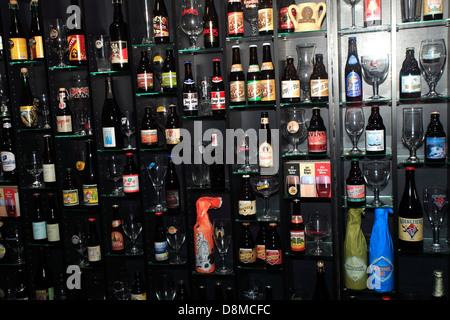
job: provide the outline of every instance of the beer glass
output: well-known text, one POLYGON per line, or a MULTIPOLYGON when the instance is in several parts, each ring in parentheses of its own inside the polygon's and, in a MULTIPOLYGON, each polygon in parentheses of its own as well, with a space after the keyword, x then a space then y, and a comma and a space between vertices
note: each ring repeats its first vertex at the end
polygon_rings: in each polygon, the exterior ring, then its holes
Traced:
POLYGON ((225 260, 229 247, 231 243, 231 223, 229 219, 216 218, 213 222, 214 234, 214 242, 221 258, 222 263, 221 267, 216 269, 214 273, 223 275, 230 274, 234 271, 226 266, 225 260))
POLYGON ((116 155, 111 155, 107 161, 107 169, 106 174, 107 178, 115 183, 115 187, 113 191, 110 193, 113 195, 124 195, 123 189, 118 183, 122 178, 123 165, 120 160, 116 155))
POLYGON ((362 151, 358 149, 357 145, 360 138, 364 130, 365 121, 364 114, 362 107, 352 107, 346 107, 345 122, 345 128, 347 133, 351 138, 353 147, 349 154, 356 155, 362 154, 362 151))
POLYGON ((401 4, 402 22, 407 22, 420 21, 421 19, 422 4, 422 0, 401 0, 401 4))
POLYGON ((352 9, 352 24, 351 28, 356 28, 355 17, 355 5, 361 0, 344 0, 351 5, 352 9))
POLYGON ((131 247, 127 249, 127 255, 139 255, 143 253, 143 249, 138 247, 136 243, 138 238, 142 231, 142 223, 141 218, 139 214, 139 209, 133 206, 125 206, 124 212, 121 215, 122 220, 122 224, 124 232, 131 241, 131 247))
POLYGON ((35 151, 30 152, 32 153, 26 154, 25 155, 24 164, 26 169, 30 175, 34 176, 34 181, 29 187, 35 188, 39 188, 44 186, 43 182, 40 179, 40 175, 42 174, 43 170, 43 164, 42 159, 39 153, 35 151))
POLYGON ((153 154, 149 164, 146 168, 148 174, 150 178, 154 188, 157 194, 157 205, 152 207, 151 210, 154 212, 162 212, 167 210, 162 203, 161 197, 161 193, 165 180, 168 165, 167 162, 167 156, 163 154, 153 154))
POLYGON ((365 81, 373 86, 373 96, 367 99, 372 100, 378 100, 384 98, 379 95, 379 85, 383 83, 386 79, 388 74, 389 68, 389 55, 381 55, 379 56, 361 56, 361 62, 362 66, 363 74, 365 81))
POLYGON ((441 94, 437 93, 435 89, 438 82, 442 76, 446 61, 446 48, 444 39, 438 39, 436 40, 425 40, 421 42, 420 54, 419 55, 420 66, 423 75, 429 87, 429 92, 423 96, 426 98, 435 98, 441 96, 441 94))
POLYGON ((176 287, 171 275, 168 273, 164 273, 160 276, 156 277, 155 292, 156 296, 158 300, 174 300, 176 295, 176 287))
POLYGON ((416 150, 422 145, 424 137, 423 132, 422 112, 422 108, 405 108, 403 111, 403 119, 402 140, 403 144, 407 147, 410 153, 409 157, 407 160, 407 162, 415 163, 420 161, 416 154, 416 150))
POLYGON ((126 150, 133 150, 136 149, 132 147, 131 142, 131 136, 135 133, 135 129, 132 122, 132 115, 129 111, 125 111, 125 116, 122 117, 121 122, 121 129, 123 133, 127 136, 128 146, 123 149, 126 150))
POLYGON ((64 62, 64 56, 68 51, 67 32, 66 27, 62 19, 55 19, 50 22, 49 26, 50 32, 49 39, 52 50, 58 55, 59 59, 59 64, 55 66, 61 68, 68 66, 64 62))
POLYGON ((180 26, 182 30, 190 39, 191 45, 188 49, 197 49, 197 41, 198 37, 202 34, 203 30, 203 3, 199 0, 183 0, 181 7, 181 13, 180 26))
POLYGON ((423 192, 423 200, 424 208, 429 222, 432 228, 433 232, 433 243, 425 248, 425 250, 433 252, 442 252, 446 250, 442 247, 439 242, 439 233, 444 221, 447 209, 448 199, 448 191, 446 188, 436 187, 429 188, 425 188, 423 192))
POLYGON ((290 150, 285 154, 290 155, 300 155, 301 153, 298 149, 298 145, 304 142, 307 136, 307 127, 305 117, 305 109, 298 107, 286 107, 285 110, 286 117, 284 122, 282 125, 283 129, 283 133, 289 144, 295 148, 292 150, 290 150))
POLYGON ((167 223, 166 236, 168 244, 174 249, 175 253, 175 257, 169 261, 169 264, 176 265, 184 264, 186 261, 184 258, 180 257, 179 252, 185 241, 186 233, 184 225, 184 221, 182 217, 172 216, 167 219, 167 223))
POLYGON ((310 78, 313 71, 314 65, 314 60, 316 45, 309 43, 301 44, 296 46, 298 58, 297 70, 300 81, 302 93, 302 102, 311 102, 310 97, 310 78))
POLYGON ((379 191, 386 186, 389 180, 390 176, 390 161, 374 161, 366 162, 363 163, 363 174, 366 184, 374 190, 374 201, 370 204, 376 207, 380 207, 385 205, 379 198, 379 191))
POLYGON ((81 219, 75 223, 73 227, 73 232, 71 238, 71 243, 79 255, 79 259, 77 265, 81 267, 85 267, 89 265, 86 254, 87 250, 88 233, 87 228, 86 222, 82 219, 81 219))
POLYGON ((315 246, 307 251, 309 255, 318 256, 329 254, 329 250, 321 246, 322 241, 329 237, 331 232, 331 228, 330 224, 326 215, 322 213, 317 212, 310 215, 306 224, 305 231, 309 238, 315 242, 315 246))
POLYGON ((250 181, 254 192, 264 197, 264 208, 262 216, 258 217, 258 221, 276 221, 279 219, 274 215, 273 215, 270 209, 269 204, 269 200, 270 196, 278 191, 279 187, 279 180, 277 175, 268 176, 262 175, 254 175, 256 176, 251 176, 250 181))
POLYGON ((111 53, 110 36, 108 35, 99 35, 95 37, 95 52, 97 67, 97 71, 100 72, 111 71, 111 53))
POLYGON ((140 0, 139 3, 140 10, 143 16, 145 25, 145 31, 146 33, 141 43, 144 44, 151 44, 152 42, 152 33, 153 23, 152 14, 151 1, 149 0, 140 0))

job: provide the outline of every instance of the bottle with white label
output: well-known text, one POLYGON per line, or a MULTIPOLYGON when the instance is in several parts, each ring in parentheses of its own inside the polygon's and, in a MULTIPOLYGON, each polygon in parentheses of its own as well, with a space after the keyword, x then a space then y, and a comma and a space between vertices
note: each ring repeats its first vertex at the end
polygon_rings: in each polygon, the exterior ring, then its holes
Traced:
POLYGON ((169 258, 168 249, 168 245, 166 236, 166 232, 163 223, 162 216, 162 212, 155 212, 155 229, 154 240, 155 258, 156 262, 166 262, 169 258))
POLYGON ((366 154, 374 155, 379 154, 386 154, 386 131, 384 123, 382 118, 379 112, 379 106, 372 106, 371 110, 371 114, 368 120, 368 123, 366 127, 366 137, 365 141, 366 147, 366 154))
POLYGON ((44 214, 44 210, 42 206, 42 199, 40 193, 33 194, 34 204, 34 209, 33 213, 32 222, 33 242, 41 244, 47 242, 47 225, 46 218, 44 214))
POLYGON ((88 257, 89 265, 92 266, 96 266, 100 264, 102 260, 101 246, 97 230, 96 222, 96 218, 89 218, 88 223, 89 221, 89 231, 87 245, 88 257))
POLYGON ((14 134, 10 118, 4 118, 3 123, 2 135, 1 152, 1 158, 3 175, 3 179, 8 180, 13 180, 17 179, 18 175, 16 163, 16 153, 14 141, 14 134))
POLYGON ((414 55, 416 50, 412 47, 408 47, 406 50, 406 55, 401 68, 399 76, 399 81, 400 99, 416 99, 420 98, 421 94, 421 71, 419 67, 418 63, 414 55))
POLYGON ((273 150, 271 140, 271 130, 269 125, 269 121, 268 112, 261 112, 261 125, 260 127, 262 131, 261 137, 266 139, 261 140, 259 146, 259 166, 262 168, 268 168, 273 167, 273 150))
POLYGON ((298 75, 294 64, 294 60, 293 56, 286 56, 286 65, 284 74, 281 81, 281 103, 293 103, 300 102, 301 93, 300 88, 300 79, 298 75))
POLYGON ((46 187, 52 187, 56 186, 56 181, 55 162, 53 154, 53 146, 51 138, 51 135, 44 135, 44 141, 43 164, 43 177, 44 183, 46 187))
POLYGON ((238 204, 238 210, 240 218, 246 220, 256 220, 256 198, 252 188, 250 184, 250 175, 243 175, 242 180, 242 185, 239 197, 238 204))
POLYGON ((51 243, 56 244, 54 243, 59 243, 61 239, 60 237, 59 216, 58 211, 58 207, 56 202, 56 198, 54 193, 49 193, 48 196, 48 202, 47 221, 47 225, 46 223, 47 230, 48 242, 51 243))
POLYGON ((139 177, 137 168, 133 158, 133 153, 127 153, 126 156, 126 164, 125 164, 122 177, 123 177, 123 192, 126 194, 135 193, 139 192, 139 177))

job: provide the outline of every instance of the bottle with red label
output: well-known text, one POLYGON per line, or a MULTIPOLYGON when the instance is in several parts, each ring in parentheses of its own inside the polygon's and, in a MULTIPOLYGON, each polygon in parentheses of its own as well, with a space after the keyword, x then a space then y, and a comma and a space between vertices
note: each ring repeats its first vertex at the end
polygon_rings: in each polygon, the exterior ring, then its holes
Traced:
POLYGON ((305 234, 305 228, 301 211, 301 204, 299 199, 293 199, 292 212, 290 228, 290 247, 292 252, 296 254, 305 254, 306 249, 305 234))
POLYGON ((170 39, 169 19, 168 12, 165 5, 164 0, 156 0, 154 4, 153 15, 153 31, 154 39, 155 43, 169 43, 170 39))
POLYGON ((157 146, 158 144, 158 126, 152 111, 151 107, 146 107, 141 126, 141 132, 140 130, 141 140, 141 145, 146 146, 157 146))
POLYGON ((126 163, 124 167, 122 176, 123 186, 123 190, 125 194, 135 193, 139 192, 139 177, 137 168, 133 158, 133 153, 127 153, 126 156, 126 163))
MULTIPOLYGON (((293 22, 290 18, 289 13, 288 15, 290 5, 295 5, 295 1, 293 0, 281 0, 279 6, 279 33, 288 33, 293 32, 295 31, 295 27, 293 22)), ((296 12, 296 11, 291 11, 295 18, 296 12)))
POLYGON ((217 14, 214 3, 214 0, 206 0, 205 10, 203 19, 204 33, 203 31, 204 37, 204 44, 205 48, 219 47, 220 43, 219 39, 219 22, 217 14))
POLYGON ((66 88, 59 88, 58 106, 58 110, 56 116, 57 127, 57 131, 58 135, 69 135, 73 133, 73 128, 72 113, 68 105, 68 94, 66 88))
POLYGON ((310 125, 308 129, 308 153, 316 155, 323 155, 327 154, 327 131, 323 119, 320 114, 320 107, 313 107, 313 114, 310 120, 310 125))
POLYGON ((141 59, 138 67, 136 72, 137 76, 137 91, 141 93, 154 92, 154 77, 153 66, 148 56, 147 50, 141 50, 141 59))
POLYGON ((274 24, 273 7, 272 0, 259 0, 258 7, 258 24, 259 34, 261 35, 272 34, 274 29, 274 24))
MULTIPOLYGON (((83 65, 83 66, 87 64, 87 60, 85 40, 84 32, 83 27, 81 21, 82 21, 81 16, 79 17, 76 16, 78 12, 75 9, 74 14, 73 24, 70 26, 68 26, 68 33, 67 38, 69 50, 69 64, 79 66, 83 65)), ((72 0, 71 4, 79 7, 78 0, 72 0)))
POLYGON ((193 76, 192 69, 192 65, 190 61, 185 61, 185 78, 183 86, 183 112, 185 116, 194 116, 198 115, 198 94, 193 76))
POLYGON ((111 40, 111 57, 112 69, 115 71, 127 70, 129 66, 128 55, 128 40, 127 23, 124 21, 122 11, 122 0, 113 0, 114 10, 114 14, 113 21, 110 26, 109 29, 111 40))
POLYGON ((124 254, 125 252, 125 239, 122 227, 122 221, 120 217, 120 210, 119 205, 113 205, 112 208, 112 215, 111 238, 111 249, 114 254, 124 254))
POLYGON ((213 73, 211 91, 211 104, 212 112, 214 116, 224 116, 225 114, 226 101, 225 96, 225 87, 221 73, 220 63, 220 59, 213 59, 213 73))
POLYGON ((227 21, 228 37, 239 37, 244 36, 244 17, 242 1, 240 0, 228 0, 227 10, 228 16, 227 21))
POLYGON ((266 243, 265 250, 265 256, 266 266, 265 264, 267 270, 280 270, 282 266, 282 247, 280 238, 277 229, 277 224, 272 221, 269 225, 269 230, 266 243))
POLYGON ((272 104, 275 103, 276 99, 275 73, 274 66, 272 61, 271 52, 271 47, 270 43, 264 43, 263 46, 263 61, 262 61, 260 77, 261 77, 260 84, 261 98, 261 102, 268 104, 272 104))
POLYGON ((359 159, 351 159, 351 167, 348 178, 347 177, 346 183, 347 205, 350 207, 364 207, 366 203, 366 190, 365 181, 362 173, 359 166, 359 159))
POLYGON ((382 23, 382 15, 381 0, 364 0, 364 26, 366 27, 370 26, 381 25, 382 23))

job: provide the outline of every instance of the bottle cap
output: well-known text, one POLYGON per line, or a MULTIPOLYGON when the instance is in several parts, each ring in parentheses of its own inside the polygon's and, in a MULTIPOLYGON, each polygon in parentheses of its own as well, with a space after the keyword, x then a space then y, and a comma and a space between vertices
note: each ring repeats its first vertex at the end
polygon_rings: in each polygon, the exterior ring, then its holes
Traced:
POLYGON ((126 156, 132 156, 134 154, 132 153, 126 153, 126 156))
POLYGON ((438 111, 434 111, 430 113, 433 114, 438 114, 439 116, 440 112, 438 111))
POLYGON ((163 214, 161 213, 163 212, 155 212, 155 215, 159 215, 158 216, 163 214))
POLYGON ((220 59, 213 59, 213 62, 220 62, 220 59))
POLYGON ((409 171, 413 171, 416 169, 413 167, 406 167, 405 170, 409 171))

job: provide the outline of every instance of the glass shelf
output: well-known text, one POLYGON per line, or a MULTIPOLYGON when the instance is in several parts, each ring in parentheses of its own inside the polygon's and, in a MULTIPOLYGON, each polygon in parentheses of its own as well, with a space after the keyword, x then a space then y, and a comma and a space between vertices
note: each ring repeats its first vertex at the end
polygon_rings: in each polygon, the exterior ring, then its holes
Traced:
POLYGON ((129 75, 130 71, 128 70, 123 70, 117 71, 111 70, 109 71, 98 71, 90 72, 90 74, 94 76, 99 75, 129 75))
POLYGON ((398 104, 404 104, 402 105, 413 104, 430 104, 443 103, 447 103, 450 101, 450 97, 446 96, 441 96, 432 98, 424 97, 418 98, 400 99, 397 100, 398 104))
POLYGON ((308 253, 309 250, 315 247, 315 243, 311 240, 307 240, 305 244, 306 248, 306 250, 305 254, 300 254, 287 250, 285 253, 286 256, 294 258, 311 258, 315 259, 318 258, 328 258, 333 257, 333 252, 332 250, 333 246, 332 242, 328 241, 325 241, 321 242, 321 247, 327 250, 327 254, 321 255, 312 255, 308 253))
POLYGON ((34 64, 43 63, 43 61, 29 60, 25 60, 23 61, 12 61, 8 63, 11 65, 21 65, 34 64))
POLYGON ((304 107, 316 107, 316 106, 320 107, 324 107, 328 106, 329 101, 326 102, 305 102, 287 103, 280 103, 280 107, 301 106, 304 107))
POLYGON ((288 40, 300 38, 311 37, 325 37, 327 33, 327 30, 313 30, 309 31, 292 32, 282 33, 278 33, 277 37, 283 40, 288 40))
MULTIPOLYGON (((358 207, 349 206, 347 203, 347 198, 345 195, 343 198, 344 201, 343 208, 347 209, 356 208, 371 209, 384 208, 388 208, 393 209, 393 197, 391 196, 380 196, 380 199, 385 205, 377 207, 371 204, 373 201, 374 197, 372 196, 366 196, 366 205, 358 207)), ((367 188, 366 193, 366 194, 370 192, 371 188, 367 188)))
POLYGON ((40 132, 47 133, 45 132, 50 132, 51 129, 49 128, 21 128, 16 131, 21 132, 34 132, 32 133, 40 132))
POLYGON ((347 28, 343 28, 338 30, 338 34, 341 35, 345 35, 362 34, 366 33, 383 32, 390 32, 391 30, 391 25, 383 25, 379 26, 362 27, 350 28, 352 27, 347 28))
POLYGON ((178 53, 183 54, 192 54, 190 55, 202 54, 219 53, 223 52, 223 48, 222 47, 204 48, 201 47, 197 48, 190 48, 182 49, 178 50, 178 53))
POLYGON ((176 96, 177 94, 177 92, 147 92, 145 93, 138 93, 134 94, 138 97, 149 96, 157 96, 155 97, 162 96, 176 96))
POLYGON ((342 101, 341 100, 340 105, 344 107, 349 106, 363 106, 361 107, 370 106, 378 106, 387 105, 391 106, 392 104, 392 99, 388 98, 382 98, 384 99, 374 100, 367 100, 351 102, 342 101))
MULTIPOLYGON (((263 210, 257 210, 256 215, 256 219, 252 220, 244 219, 239 218, 234 220, 236 223, 255 223, 257 224, 275 222, 280 222, 280 210, 273 210, 272 208, 270 214, 274 216, 274 219, 268 220, 263 220, 259 218, 263 215, 263 210)), ((275 197, 275 193, 273 196, 275 197)))
MULTIPOLYGON (((68 65, 66 66, 55 66, 49 67, 49 70, 72 70, 80 68, 83 68, 79 66, 74 66, 68 65)), ((84 65, 83 67, 85 67, 84 65)))
POLYGON ((253 108, 256 109, 260 108, 261 109, 267 108, 272 109, 276 107, 276 104, 266 104, 260 103, 262 104, 252 104, 234 105, 230 105, 229 108, 232 109, 242 109, 246 108, 251 109, 253 108))
POLYGON ((289 154, 285 153, 281 156, 284 158, 288 159, 288 160, 292 159, 301 158, 322 159, 328 159, 330 158, 330 154, 312 154, 305 151, 299 151, 302 153, 298 154, 289 154))
POLYGON ((449 165, 450 163, 450 159, 446 157, 446 160, 444 160, 437 162, 426 162, 424 156, 418 156, 419 160, 418 162, 411 162, 406 160, 409 158, 409 155, 399 155, 397 158, 397 164, 400 165, 416 167, 419 166, 440 166, 449 165))
POLYGON ((448 27, 450 23, 450 19, 440 19, 442 20, 424 21, 419 21, 399 23, 397 25, 397 30, 411 29, 416 28, 437 27, 444 26, 448 27))
POLYGON ((367 157, 368 158, 388 157, 392 157, 392 149, 388 147, 386 147, 386 153, 384 154, 376 154, 374 155, 370 154, 366 154, 364 149, 359 148, 359 149, 362 153, 357 155, 349 153, 353 149, 351 148, 344 148, 344 150, 342 154, 341 153, 341 157, 346 158, 358 158, 358 159, 367 157))
POLYGON ((172 42, 168 42, 166 43, 149 43, 133 44, 132 47, 134 49, 142 47, 157 46, 162 46, 173 47, 175 44, 172 42))
POLYGON ((55 138, 64 139, 91 139, 94 137, 90 135, 55 135, 55 138))
POLYGON ((247 36, 233 37, 227 37, 226 40, 228 42, 233 42, 237 44, 244 42, 250 42, 269 41, 273 41, 274 36, 272 35, 245 35, 247 36))

